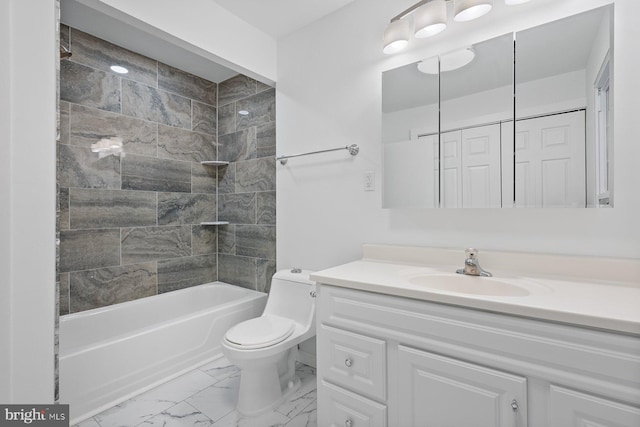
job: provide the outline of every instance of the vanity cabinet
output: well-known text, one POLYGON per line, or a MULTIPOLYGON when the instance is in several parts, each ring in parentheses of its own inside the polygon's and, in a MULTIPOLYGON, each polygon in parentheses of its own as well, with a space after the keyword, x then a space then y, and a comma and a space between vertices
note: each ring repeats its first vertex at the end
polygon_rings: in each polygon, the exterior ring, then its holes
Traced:
POLYGON ((462 427, 552 427, 579 426, 640 427, 640 337, 549 322, 430 302, 320 284, 317 304, 318 426, 375 427, 449 426, 462 427))
POLYGON ((398 387, 398 426, 421 426, 427 419, 433 426, 484 426, 507 427, 522 425, 526 422, 526 378, 497 370, 405 346, 397 345, 398 355, 396 364, 390 371, 397 373, 398 387))

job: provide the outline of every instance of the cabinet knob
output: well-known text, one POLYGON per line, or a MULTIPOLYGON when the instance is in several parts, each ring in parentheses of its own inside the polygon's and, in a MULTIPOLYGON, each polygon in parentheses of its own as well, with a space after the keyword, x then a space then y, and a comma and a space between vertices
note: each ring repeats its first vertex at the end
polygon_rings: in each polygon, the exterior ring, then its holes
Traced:
POLYGON ((352 427, 353 425, 353 421, 350 419, 346 419, 345 423, 345 427, 352 427))
POLYGON ((514 412, 518 411, 519 408, 517 400, 513 399, 511 403, 511 407, 514 412))
MULTIPOLYGON (((344 362, 347 367, 351 367, 353 363, 351 359, 349 358, 345 359, 345 362, 344 362)), ((350 423, 350 420, 346 420, 349 421, 350 423)))

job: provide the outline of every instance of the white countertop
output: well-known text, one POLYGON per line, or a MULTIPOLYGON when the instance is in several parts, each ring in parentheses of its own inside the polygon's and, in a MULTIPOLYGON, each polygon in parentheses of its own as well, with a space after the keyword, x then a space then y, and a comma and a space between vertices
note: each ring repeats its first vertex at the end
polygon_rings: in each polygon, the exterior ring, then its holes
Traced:
MULTIPOLYGON (((570 257, 529 254, 510 254, 501 258, 501 253, 493 252, 485 258, 493 263, 483 264, 483 252, 479 256, 482 267, 493 273, 493 279, 515 284, 527 290, 530 294, 523 296, 503 296, 467 294, 429 288, 425 285, 412 283, 410 277, 436 273, 455 274, 456 269, 461 268, 464 260, 464 251, 457 251, 421 248, 365 246, 364 259, 313 273, 311 279, 321 283, 348 288, 496 312, 578 325, 640 335, 640 260, 630 260, 570 257), (530 273, 536 263, 548 263, 551 258, 567 267, 564 271, 554 262, 552 275, 542 269, 538 275, 530 273), (520 265, 529 259, 531 268, 525 275, 510 270, 507 266, 520 265), (415 258, 398 256, 402 251, 415 255, 415 250, 420 251, 424 262, 417 264, 415 258), (606 275, 608 268, 616 268, 615 274, 606 275), (459 258, 461 262, 447 264, 453 257, 459 258), (604 279, 615 275, 615 281, 604 279), (579 269, 583 262, 586 269, 579 269)), ((473 277, 481 287, 485 278, 473 277)))

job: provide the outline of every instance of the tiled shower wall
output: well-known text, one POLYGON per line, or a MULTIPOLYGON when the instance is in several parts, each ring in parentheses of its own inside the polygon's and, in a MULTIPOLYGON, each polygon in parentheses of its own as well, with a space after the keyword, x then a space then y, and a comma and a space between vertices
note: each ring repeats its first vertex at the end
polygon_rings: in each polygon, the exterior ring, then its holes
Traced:
MULTIPOLYGON (((275 128, 274 108, 275 98, 274 90, 244 76, 238 76, 219 85, 116 46, 75 29, 62 26, 61 41, 74 55, 61 63, 60 80, 61 135, 58 150, 58 179, 60 210, 60 313, 65 314, 118 303, 218 280, 255 289, 267 289, 275 263, 275 160, 267 173, 262 163, 242 163, 259 155, 233 158, 230 166, 218 169, 200 164, 202 160, 223 159, 223 151, 244 152, 244 146, 237 140, 224 141, 224 149, 218 146, 218 91, 234 98, 233 103, 250 112, 248 116, 220 118, 241 130, 258 134, 258 128, 267 124, 275 128), (216 220, 219 180, 226 193, 253 194, 254 204, 228 204, 229 219, 262 216, 246 224, 261 225, 258 229, 243 230, 241 225, 228 226, 223 233, 233 236, 235 244, 218 257, 218 231, 215 227, 198 225, 203 221, 216 220), (125 155, 100 157, 90 147, 99 140, 116 136, 122 138, 125 155), (123 76, 109 70, 114 63, 128 67, 129 73, 123 76), (253 97, 246 93, 246 85, 254 88, 253 97), (271 231, 264 232, 267 221, 271 231)), ((275 144, 273 131, 267 144, 275 144)))
POLYGON ((231 162, 229 166, 219 171, 218 206, 220 219, 229 221, 231 225, 219 227, 218 233, 219 267, 219 280, 263 291, 268 291, 271 277, 275 271, 276 232, 275 133, 275 90, 243 75, 239 75, 224 82, 219 86, 218 103, 218 115, 219 159, 231 162))

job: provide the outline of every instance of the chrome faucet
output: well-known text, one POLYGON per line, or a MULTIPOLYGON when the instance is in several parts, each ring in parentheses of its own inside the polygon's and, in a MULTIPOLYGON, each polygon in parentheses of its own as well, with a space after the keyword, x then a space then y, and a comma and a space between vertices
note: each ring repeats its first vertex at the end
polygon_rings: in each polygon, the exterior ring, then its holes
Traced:
POLYGON ((461 274, 477 276, 488 277, 492 277, 492 274, 490 272, 486 271, 480 266, 478 258, 478 251, 473 248, 468 248, 465 252, 466 256, 464 268, 456 270, 456 273, 461 274))

